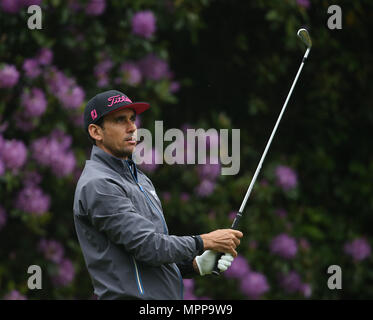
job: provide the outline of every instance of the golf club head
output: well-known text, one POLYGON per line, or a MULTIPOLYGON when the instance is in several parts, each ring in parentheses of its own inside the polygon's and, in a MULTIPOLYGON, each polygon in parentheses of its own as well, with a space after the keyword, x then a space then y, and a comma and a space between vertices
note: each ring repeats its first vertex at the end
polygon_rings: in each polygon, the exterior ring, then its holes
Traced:
POLYGON ((297 34, 303 42, 308 48, 310 48, 312 47, 312 43, 311 39, 307 30, 303 28, 302 28, 298 30, 297 34))

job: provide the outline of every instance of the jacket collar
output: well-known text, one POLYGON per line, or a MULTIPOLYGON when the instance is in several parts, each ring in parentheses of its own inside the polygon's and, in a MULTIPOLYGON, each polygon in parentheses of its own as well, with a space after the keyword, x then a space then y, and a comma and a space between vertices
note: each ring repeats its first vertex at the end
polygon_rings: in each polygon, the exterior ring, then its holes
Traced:
POLYGON ((127 162, 133 170, 136 177, 137 179, 137 171, 136 166, 132 159, 132 155, 130 156, 128 160, 123 160, 113 156, 95 145, 93 145, 90 159, 94 161, 97 161, 103 163, 119 173, 123 172, 123 169, 128 170, 128 167, 126 163, 127 162))

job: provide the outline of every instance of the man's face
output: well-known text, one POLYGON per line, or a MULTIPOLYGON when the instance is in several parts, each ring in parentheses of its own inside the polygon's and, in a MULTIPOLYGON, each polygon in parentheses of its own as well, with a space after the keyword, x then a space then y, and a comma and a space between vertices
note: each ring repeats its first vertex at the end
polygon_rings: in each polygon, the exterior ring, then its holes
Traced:
POLYGON ((132 109, 126 108, 109 114, 105 116, 103 124, 103 129, 100 130, 100 140, 95 140, 98 147, 118 158, 126 159, 134 152, 136 144, 137 128, 135 124, 136 114, 132 109))

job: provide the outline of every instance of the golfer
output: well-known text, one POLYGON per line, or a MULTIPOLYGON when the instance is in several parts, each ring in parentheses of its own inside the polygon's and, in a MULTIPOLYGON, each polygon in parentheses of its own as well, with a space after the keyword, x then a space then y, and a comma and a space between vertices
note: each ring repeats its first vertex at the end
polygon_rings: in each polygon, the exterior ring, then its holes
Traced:
POLYGON ((218 262, 219 271, 225 271, 237 255, 235 248, 239 245, 240 239, 243 235, 239 230, 223 229, 200 235, 182 236, 170 235, 162 210, 161 203, 149 178, 137 168, 132 159, 136 144, 136 116, 149 108, 150 104, 139 102, 133 103, 124 93, 115 90, 111 90, 96 95, 87 103, 84 113, 84 125, 93 146, 90 159, 86 163, 76 187, 73 210, 75 227, 86 265, 92 281, 95 295, 100 299, 183 299, 183 277, 189 277, 195 274, 203 275, 212 273, 218 251, 225 253, 218 262))

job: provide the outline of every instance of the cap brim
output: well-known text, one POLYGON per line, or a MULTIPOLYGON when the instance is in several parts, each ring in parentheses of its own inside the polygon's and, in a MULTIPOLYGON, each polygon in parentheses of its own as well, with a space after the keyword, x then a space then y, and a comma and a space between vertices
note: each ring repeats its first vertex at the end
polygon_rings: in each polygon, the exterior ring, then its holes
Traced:
POLYGON ((140 114, 150 108, 150 104, 143 102, 136 102, 134 103, 130 103, 122 106, 111 111, 106 114, 108 114, 127 108, 133 109, 137 115, 140 114))

